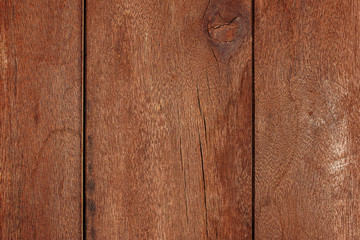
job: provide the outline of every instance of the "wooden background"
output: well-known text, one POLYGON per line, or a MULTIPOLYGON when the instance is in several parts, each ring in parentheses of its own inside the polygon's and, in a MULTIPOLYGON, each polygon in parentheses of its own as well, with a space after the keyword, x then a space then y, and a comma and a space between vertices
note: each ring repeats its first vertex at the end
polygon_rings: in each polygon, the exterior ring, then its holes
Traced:
POLYGON ((163 0, 124 0, 22 1, 0 0, 0 239, 297 239, 360 239, 360 109, 360 88, 358 51, 360 2, 356 0, 163 0))

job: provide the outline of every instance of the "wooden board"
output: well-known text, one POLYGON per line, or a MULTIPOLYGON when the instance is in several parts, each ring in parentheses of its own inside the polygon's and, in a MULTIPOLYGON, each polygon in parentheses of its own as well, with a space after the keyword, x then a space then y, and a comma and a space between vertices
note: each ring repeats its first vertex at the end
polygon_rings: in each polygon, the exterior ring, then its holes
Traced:
POLYGON ((0 4, 0 142, 0 239, 80 239, 82 230, 81 187, 82 166, 81 157, 81 51, 81 26, 82 22, 81 1, 60 1, 56 0, 36 1, 16 1, 2 0, 0 4))
POLYGON ((255 135, 256 157, 256 189, 255 239, 360 239, 360 188, 359 149, 360 133, 359 125, 360 111, 359 92, 360 88, 359 73, 359 2, 354 0, 284 1, 275 1, 255 0, 255 63, 256 131, 255 135))
POLYGON ((251 149, 252 137, 252 102, 251 5, 249 0, 221 0, 155 1, 125 0, 121 1, 102 1, 88 0, 86 6, 86 87, 86 234, 88 239, 105 239, 109 236, 116 239, 251 239, 252 185, 251 179, 252 167, 251 149))

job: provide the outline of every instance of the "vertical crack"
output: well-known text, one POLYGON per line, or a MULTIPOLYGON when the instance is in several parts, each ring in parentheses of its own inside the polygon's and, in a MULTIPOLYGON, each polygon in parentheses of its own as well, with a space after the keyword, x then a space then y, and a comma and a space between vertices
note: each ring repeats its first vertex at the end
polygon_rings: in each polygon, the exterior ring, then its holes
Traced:
POLYGON ((210 47, 212 51, 214 58, 217 64, 218 75, 218 79, 220 80, 220 76, 221 78, 220 73, 220 65, 215 53, 212 47, 210 47))
POLYGON ((199 141, 200 155, 201 159, 202 173, 203 184, 204 202, 205 213, 206 227, 206 234, 208 240, 208 225, 207 208, 206 191, 205 173, 204 168, 203 154, 201 141, 200 132, 198 133, 199 137, 199 141))
POLYGON ((206 121, 205 116, 203 116, 203 120, 204 126, 205 138, 207 144, 207 132, 206 121))
POLYGON ((187 222, 189 222, 188 211, 187 194, 187 190, 186 175, 183 162, 182 151, 182 141, 180 136, 180 156, 181 166, 183 173, 184 189, 185 206, 186 210, 186 216, 187 222))
POLYGON ((203 120, 204 128, 206 143, 207 143, 207 136, 206 121, 205 116, 202 111, 200 98, 198 84, 197 87, 197 94, 198 106, 201 117, 202 115, 203 120))
POLYGON ((198 106, 200 113, 201 116, 202 114, 201 104, 200 101, 199 90, 198 85, 196 85, 197 87, 197 94, 198 106))

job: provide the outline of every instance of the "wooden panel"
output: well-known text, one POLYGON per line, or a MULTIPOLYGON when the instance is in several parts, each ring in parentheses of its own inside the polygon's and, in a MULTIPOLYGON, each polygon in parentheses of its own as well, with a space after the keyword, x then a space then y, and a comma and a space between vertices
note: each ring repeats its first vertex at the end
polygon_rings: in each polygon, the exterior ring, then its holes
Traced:
POLYGON ((360 222, 359 153, 360 130, 358 122, 360 117, 359 89, 360 91, 358 50, 359 28, 359 5, 357 0, 281 1, 255 0, 255 72, 256 118, 256 204, 256 239, 360 239, 360 222))
POLYGON ((251 10, 250 1, 231 0, 146 1, 135 0, 113 1, 103 1, 87 0, 86 37, 87 41, 86 116, 86 231, 88 239, 105 239, 109 236, 116 239, 251 239, 251 140, 252 97, 251 54, 251 10))
POLYGON ((82 227, 81 214, 81 57, 81 1, 60 1, 56 0, 36 1, 17 1, 1 0, 0 5, 0 146, 0 239, 80 239, 82 227))

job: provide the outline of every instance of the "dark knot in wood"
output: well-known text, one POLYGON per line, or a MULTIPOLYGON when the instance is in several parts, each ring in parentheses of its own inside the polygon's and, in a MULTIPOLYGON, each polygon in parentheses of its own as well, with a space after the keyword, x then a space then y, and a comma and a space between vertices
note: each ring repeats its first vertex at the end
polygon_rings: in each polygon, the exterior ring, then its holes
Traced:
POLYGON ((221 17, 219 13, 215 16, 215 19, 214 19, 207 24, 207 30, 210 37, 214 40, 219 42, 220 43, 227 43, 232 42, 241 35, 242 28, 241 23, 241 18, 237 16, 230 20, 231 21, 226 21, 221 17))
POLYGON ((236 54, 243 44, 251 38, 251 15, 248 6, 243 5, 240 0, 219 0, 210 2, 204 14, 203 23, 205 33, 216 59, 222 62, 227 62, 236 54))

